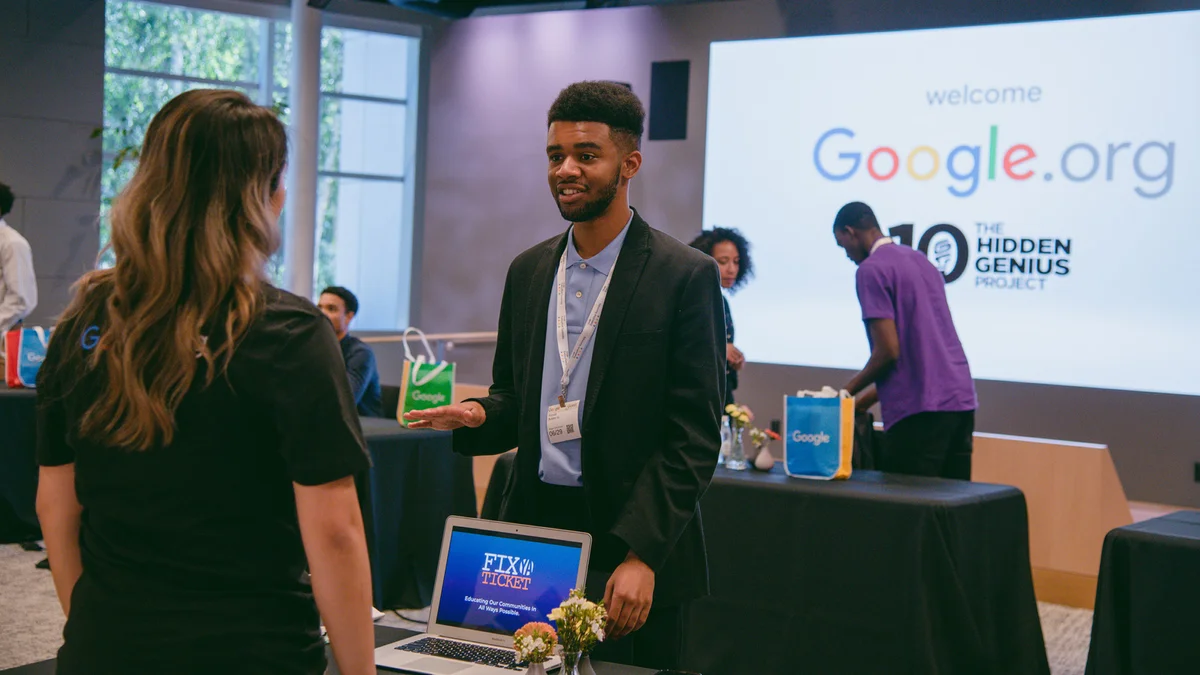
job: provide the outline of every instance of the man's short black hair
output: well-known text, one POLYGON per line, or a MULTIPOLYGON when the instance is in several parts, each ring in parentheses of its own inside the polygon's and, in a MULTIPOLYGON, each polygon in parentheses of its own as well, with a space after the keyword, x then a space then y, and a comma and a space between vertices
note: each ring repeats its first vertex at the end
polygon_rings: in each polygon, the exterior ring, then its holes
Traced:
POLYGON ((0 183, 0 217, 4 217, 11 212, 15 201, 14 194, 8 185, 0 183))
POLYGON ((872 209, 863 202, 851 202, 842 207, 836 215, 833 227, 835 232, 845 228, 849 228, 861 231, 875 230, 880 229, 877 219, 872 209))
POLYGON ((690 246, 712 257, 715 245, 726 241, 733 243, 737 250, 740 261, 738 274, 734 283, 730 290, 735 291, 741 288, 754 274, 754 268, 750 253, 750 246, 748 240, 735 228, 714 227, 712 230, 704 231, 691 242, 690 246))
POLYGON ((321 294, 331 294, 336 296, 343 300, 347 313, 357 314, 359 307, 359 303, 357 298, 351 291, 344 287, 338 286, 329 286, 322 290, 321 294))
POLYGON ((645 112, 642 103, 629 88, 618 83, 605 81, 584 81, 572 84, 562 90, 548 111, 547 126, 555 122, 592 122, 603 123, 610 127, 613 140, 627 153, 639 149, 644 127, 645 112))

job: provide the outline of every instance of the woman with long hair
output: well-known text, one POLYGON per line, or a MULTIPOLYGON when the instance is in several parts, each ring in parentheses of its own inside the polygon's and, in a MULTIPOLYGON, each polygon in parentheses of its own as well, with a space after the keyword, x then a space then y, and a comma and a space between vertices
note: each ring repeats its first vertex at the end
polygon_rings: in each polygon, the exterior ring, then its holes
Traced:
MULTIPOLYGON (((748 241, 737 229, 720 227, 704 231, 692 241, 690 245, 714 258, 719 266, 722 289, 732 293, 743 287, 753 275, 754 269, 749 250, 750 246, 748 241)), ((734 344, 734 327, 728 299, 723 295, 726 329, 727 346, 726 405, 734 403, 734 391, 738 386, 738 375, 745 362, 745 356, 734 344)))
POLYGON ((278 219, 283 203, 287 141, 284 126, 273 113, 235 91, 193 90, 177 96, 160 110, 148 127, 137 171, 110 210, 115 267, 86 274, 56 328, 38 378, 38 508, 57 592, 67 618, 58 673, 223 673, 320 674, 326 669, 325 646, 319 630, 322 617, 342 674, 374 673, 370 574, 362 520, 352 476, 369 465, 336 338, 328 321, 307 301, 273 287, 265 278, 264 265, 279 245, 278 219))

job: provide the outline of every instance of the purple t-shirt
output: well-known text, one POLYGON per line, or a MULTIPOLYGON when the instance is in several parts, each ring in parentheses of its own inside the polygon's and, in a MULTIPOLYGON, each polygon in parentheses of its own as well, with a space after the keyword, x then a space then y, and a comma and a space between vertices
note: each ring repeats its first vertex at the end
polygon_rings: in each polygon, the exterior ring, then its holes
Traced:
POLYGON ((923 253, 904 245, 886 244, 877 248, 858 268, 856 278, 857 293, 865 322, 874 319, 891 319, 895 321, 899 340, 899 357, 893 368, 876 382, 885 428, 889 428, 906 417, 923 412, 950 412, 975 410, 977 405, 973 381, 967 359, 955 329, 946 297, 944 277, 923 253))

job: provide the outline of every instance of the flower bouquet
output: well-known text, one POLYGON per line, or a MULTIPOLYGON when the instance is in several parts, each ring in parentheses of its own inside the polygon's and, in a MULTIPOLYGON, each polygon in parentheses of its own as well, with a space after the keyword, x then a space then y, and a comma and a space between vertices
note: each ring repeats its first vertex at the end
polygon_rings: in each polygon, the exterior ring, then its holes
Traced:
POLYGON ((550 613, 548 618, 556 624, 563 664, 561 675, 579 675, 579 664, 595 646, 605 638, 604 628, 607 618, 607 612, 603 604, 588 601, 582 589, 572 589, 568 598, 550 613))
POLYGON ((725 409, 731 427, 731 438, 729 454, 724 465, 731 470, 744 471, 749 465, 744 450, 744 432, 753 420, 753 414, 748 407, 734 404, 728 404, 725 409))
POLYGON ((518 662, 529 664, 527 675, 545 675, 545 662, 551 658, 558 639, 557 634, 553 627, 548 624, 540 622, 529 622, 515 632, 513 640, 518 662))

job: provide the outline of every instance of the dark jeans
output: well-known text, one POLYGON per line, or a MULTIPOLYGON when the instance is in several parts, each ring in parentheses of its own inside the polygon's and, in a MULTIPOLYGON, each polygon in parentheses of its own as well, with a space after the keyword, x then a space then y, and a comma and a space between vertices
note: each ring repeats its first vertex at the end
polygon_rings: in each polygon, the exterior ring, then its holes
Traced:
MULTIPOLYGON (((539 487, 538 505, 539 521, 533 525, 592 533, 593 539, 593 553, 587 576, 587 596, 596 602, 603 599, 608 580, 629 549, 610 534, 591 532, 591 522, 582 488, 559 487, 541 483, 539 487)), ((652 669, 679 669, 681 665, 687 604, 670 606, 653 606, 645 624, 641 629, 619 640, 602 642, 594 650, 592 656, 596 660, 652 669)))
POLYGON ((891 473, 970 480, 975 420, 975 411, 960 412, 928 412, 915 414, 896 423, 886 432, 886 453, 882 469, 891 473))

